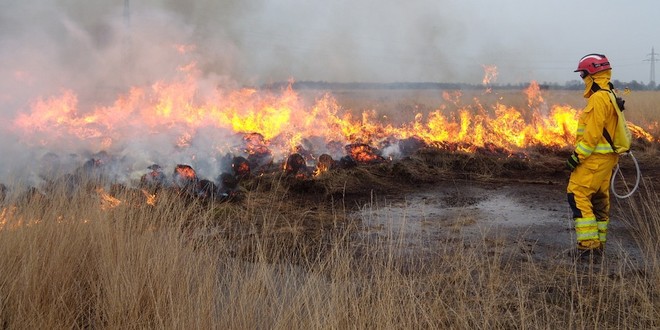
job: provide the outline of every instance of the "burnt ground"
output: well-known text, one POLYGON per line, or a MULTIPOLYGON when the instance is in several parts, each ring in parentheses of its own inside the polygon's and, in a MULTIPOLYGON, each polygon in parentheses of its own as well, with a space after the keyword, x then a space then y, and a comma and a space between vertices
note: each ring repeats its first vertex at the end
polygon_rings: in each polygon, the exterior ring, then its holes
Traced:
MULTIPOLYGON (((431 256, 453 244, 461 244, 466 248, 485 249, 488 254, 500 254, 511 260, 563 263, 575 262, 571 257, 575 241, 571 212, 567 203, 565 190, 570 172, 564 167, 568 152, 540 150, 524 157, 513 155, 506 156, 478 153, 467 154, 429 149, 397 161, 359 166, 355 168, 330 172, 315 179, 312 184, 300 182, 292 184, 292 191, 302 192, 307 202, 316 203, 308 196, 320 194, 349 206, 351 217, 362 226, 358 240, 390 241, 400 253, 431 256)), ((629 204, 612 196, 611 222, 608 237, 607 258, 642 267, 643 256, 630 224, 629 204)), ((660 191, 660 168, 654 147, 635 153, 645 182, 654 191, 660 191)), ((629 157, 622 157, 620 162, 625 181, 635 181, 634 164, 629 157)), ((630 198, 640 198, 639 191, 630 198)))
MULTIPOLYGON (((404 255, 413 254, 423 258, 457 246, 483 250, 490 255, 501 253, 511 260, 549 262, 572 262, 568 252, 574 247, 574 235, 570 210, 567 203, 565 190, 570 173, 564 165, 570 151, 539 148, 516 154, 486 148, 467 153, 449 148, 423 147, 396 161, 379 158, 372 162, 335 167, 317 176, 282 172, 280 165, 274 164, 271 171, 241 179, 235 199, 220 201, 215 206, 218 214, 264 214, 264 217, 245 216, 230 216, 237 221, 223 221, 221 216, 213 233, 201 233, 203 240, 215 235, 259 239, 260 244, 283 246, 295 257, 323 253, 337 234, 344 236, 347 228, 352 231, 356 244, 367 241, 385 242, 404 255)), ((636 264, 644 262, 635 237, 635 228, 631 228, 630 202, 644 197, 639 191, 629 199, 622 201, 612 197, 612 215, 607 252, 608 257, 636 264)), ((646 185, 655 199, 660 189, 660 165, 657 161, 659 145, 641 145, 635 153, 646 185)), ((144 195, 140 190, 128 189, 131 193, 121 194, 125 189, 119 189, 115 197, 148 207, 144 195)), ((620 163, 627 181, 635 178, 634 165, 629 157, 622 157, 620 163)), ((234 251, 249 258, 253 251, 234 251)), ((186 191, 173 191, 177 197, 186 191)), ((197 219, 193 216, 190 221, 192 226, 197 219)))

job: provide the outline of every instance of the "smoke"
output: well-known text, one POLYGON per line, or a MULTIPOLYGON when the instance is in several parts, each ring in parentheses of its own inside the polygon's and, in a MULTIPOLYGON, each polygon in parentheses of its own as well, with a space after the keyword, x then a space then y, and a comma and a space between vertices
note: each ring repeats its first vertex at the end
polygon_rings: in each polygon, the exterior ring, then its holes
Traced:
MULTIPOLYGON (((170 10, 163 4, 145 4, 126 12, 122 2, 100 4, 83 1, 62 1, 49 3, 17 2, 0 4, 0 129, 0 152, 3 156, 0 180, 20 178, 33 184, 39 181, 41 162, 57 163, 57 167, 67 170, 99 152, 99 142, 103 137, 91 136, 78 140, 59 135, 40 135, 39 129, 49 130, 45 127, 26 126, 23 132, 16 128, 21 119, 44 120, 42 124, 51 126, 60 122, 58 118, 47 120, 48 113, 35 110, 39 104, 47 104, 52 99, 72 99, 65 103, 78 118, 105 108, 105 112, 120 110, 113 103, 119 98, 128 96, 133 86, 148 88, 157 81, 177 81, 182 75, 182 68, 193 63, 207 64, 202 61, 207 54, 195 52, 195 42, 199 41, 195 33, 195 26, 186 21, 186 17, 170 10), (27 142, 24 133, 34 133, 27 142)), ((129 155, 134 158, 133 166, 148 166, 150 162, 162 161, 192 163, 196 152, 185 153, 173 146, 182 133, 182 127, 172 127, 171 131, 148 134, 135 124, 118 129, 116 135, 123 135, 123 141, 118 141, 111 152, 117 152, 123 157, 129 155)), ((232 86, 235 82, 222 72, 221 64, 232 63, 232 43, 217 35, 210 42, 221 46, 225 53, 213 47, 204 48, 218 51, 213 55, 216 71, 206 71, 196 86, 200 99, 219 85, 232 86)), ((200 150, 211 146, 199 145, 200 150)))
POLYGON ((0 62, 3 75, 1 100, 24 99, 28 95, 48 95, 62 88, 71 88, 84 98, 98 99, 99 94, 111 94, 128 86, 147 84, 156 80, 167 79, 184 60, 173 49, 173 45, 195 45, 194 54, 199 68, 207 75, 248 85, 289 79, 304 80, 393 82, 398 81, 480 81, 482 62, 471 58, 464 42, 469 23, 459 21, 455 13, 458 9, 447 3, 429 0, 417 1, 404 5, 394 1, 332 1, 320 2, 296 0, 274 1, 257 0, 245 1, 115 1, 111 2, 61 1, 50 2, 16 1, 3 4, 0 16, 0 62))
MULTIPOLYGON (((218 89, 228 90, 288 79, 303 80, 391 82, 396 81, 481 81, 483 60, 464 55, 482 51, 465 44, 464 38, 471 28, 469 22, 459 21, 456 14, 460 9, 445 1, 424 0, 403 4, 397 1, 327 1, 321 2, 297 0, 273 1, 260 0, 242 1, 129 1, 97 2, 77 0, 46 1, 6 1, 0 5, 0 133, 0 152, 3 156, 0 181, 23 171, 33 178, 37 176, 34 163, 55 152, 66 164, 82 161, 103 149, 103 138, 90 133, 86 139, 75 141, 62 136, 41 136, 28 142, 15 128, 17 119, 34 113, 35 105, 71 93, 75 96, 74 109, 80 117, 98 111, 118 111, 117 100, 131 97, 132 88, 139 87, 153 92, 161 81, 181 81, 194 70, 195 84, 194 99, 204 102, 213 98, 218 89), (52 145, 62 146, 53 151, 52 145)), ((236 144, 230 132, 202 128, 186 142, 188 149, 177 148, 178 140, 187 133, 183 127, 173 126, 166 131, 144 133, 145 128, 133 124, 116 131, 123 139, 110 151, 134 159, 131 171, 138 171, 154 162, 199 164, 202 174, 214 177, 221 166, 216 156, 220 140, 224 146, 236 144)), ((49 126, 57 120, 43 122, 49 126)))

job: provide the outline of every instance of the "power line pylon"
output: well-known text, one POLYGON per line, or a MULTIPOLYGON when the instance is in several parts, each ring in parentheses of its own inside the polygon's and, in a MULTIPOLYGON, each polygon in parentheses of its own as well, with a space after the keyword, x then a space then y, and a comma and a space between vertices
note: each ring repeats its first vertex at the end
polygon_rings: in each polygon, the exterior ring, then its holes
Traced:
POLYGON ((655 62, 657 62, 660 60, 656 57, 660 54, 654 52, 654 47, 652 47, 651 53, 647 55, 649 58, 643 61, 649 61, 650 63, 650 75, 649 84, 653 86, 655 86, 655 62))

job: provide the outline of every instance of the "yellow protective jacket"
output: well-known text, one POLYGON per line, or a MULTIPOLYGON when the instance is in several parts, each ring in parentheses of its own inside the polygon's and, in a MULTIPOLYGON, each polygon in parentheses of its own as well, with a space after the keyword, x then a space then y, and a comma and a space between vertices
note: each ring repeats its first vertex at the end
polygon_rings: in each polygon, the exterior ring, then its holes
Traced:
POLYGON ((580 162, 582 162, 593 153, 600 154, 615 153, 612 147, 603 135, 603 127, 607 130, 611 136, 615 131, 617 123, 617 117, 616 110, 608 94, 610 89, 609 84, 611 76, 611 70, 607 70, 585 77, 585 91, 584 96, 588 98, 588 102, 581 115, 578 121, 578 128, 576 136, 576 144, 575 151, 578 155, 580 162), (597 84, 600 88, 598 92, 593 92, 592 87, 593 84, 597 84))

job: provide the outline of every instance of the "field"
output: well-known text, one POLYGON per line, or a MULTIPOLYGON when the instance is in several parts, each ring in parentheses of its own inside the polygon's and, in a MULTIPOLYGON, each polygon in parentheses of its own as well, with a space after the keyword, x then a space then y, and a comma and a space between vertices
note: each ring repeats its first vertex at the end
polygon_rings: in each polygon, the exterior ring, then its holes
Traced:
MULTIPOLYGON (((634 92, 626 96, 627 119, 650 133, 656 141, 636 140, 633 147, 643 175, 639 190, 629 199, 612 199, 612 222, 606 255, 602 260, 574 258, 569 254, 574 241, 565 193, 568 173, 563 164, 571 149, 537 146, 509 153, 484 148, 468 151, 428 147, 398 159, 331 170, 304 180, 278 171, 241 180, 239 197, 222 203, 182 197, 181 192, 164 190, 153 204, 139 190, 126 188, 105 191, 97 181, 82 182, 74 194, 66 193, 67 186, 53 184, 46 194, 29 191, 4 198, 0 216, 0 328, 296 328, 660 328, 660 222, 658 146, 659 92, 634 92)), ((358 114, 374 109, 379 120, 409 123, 417 114, 435 111, 439 104, 449 104, 443 111, 451 112, 464 105, 487 111, 497 103, 524 110, 530 100, 521 91, 466 92, 450 102, 439 91, 333 91, 336 102, 358 114)), ((578 91, 543 91, 544 104, 566 104, 578 109, 585 103, 578 91)), ((621 165, 626 181, 635 180, 632 160, 622 159, 621 165)), ((323 93, 316 91, 300 91, 302 97, 311 100, 323 93)))

